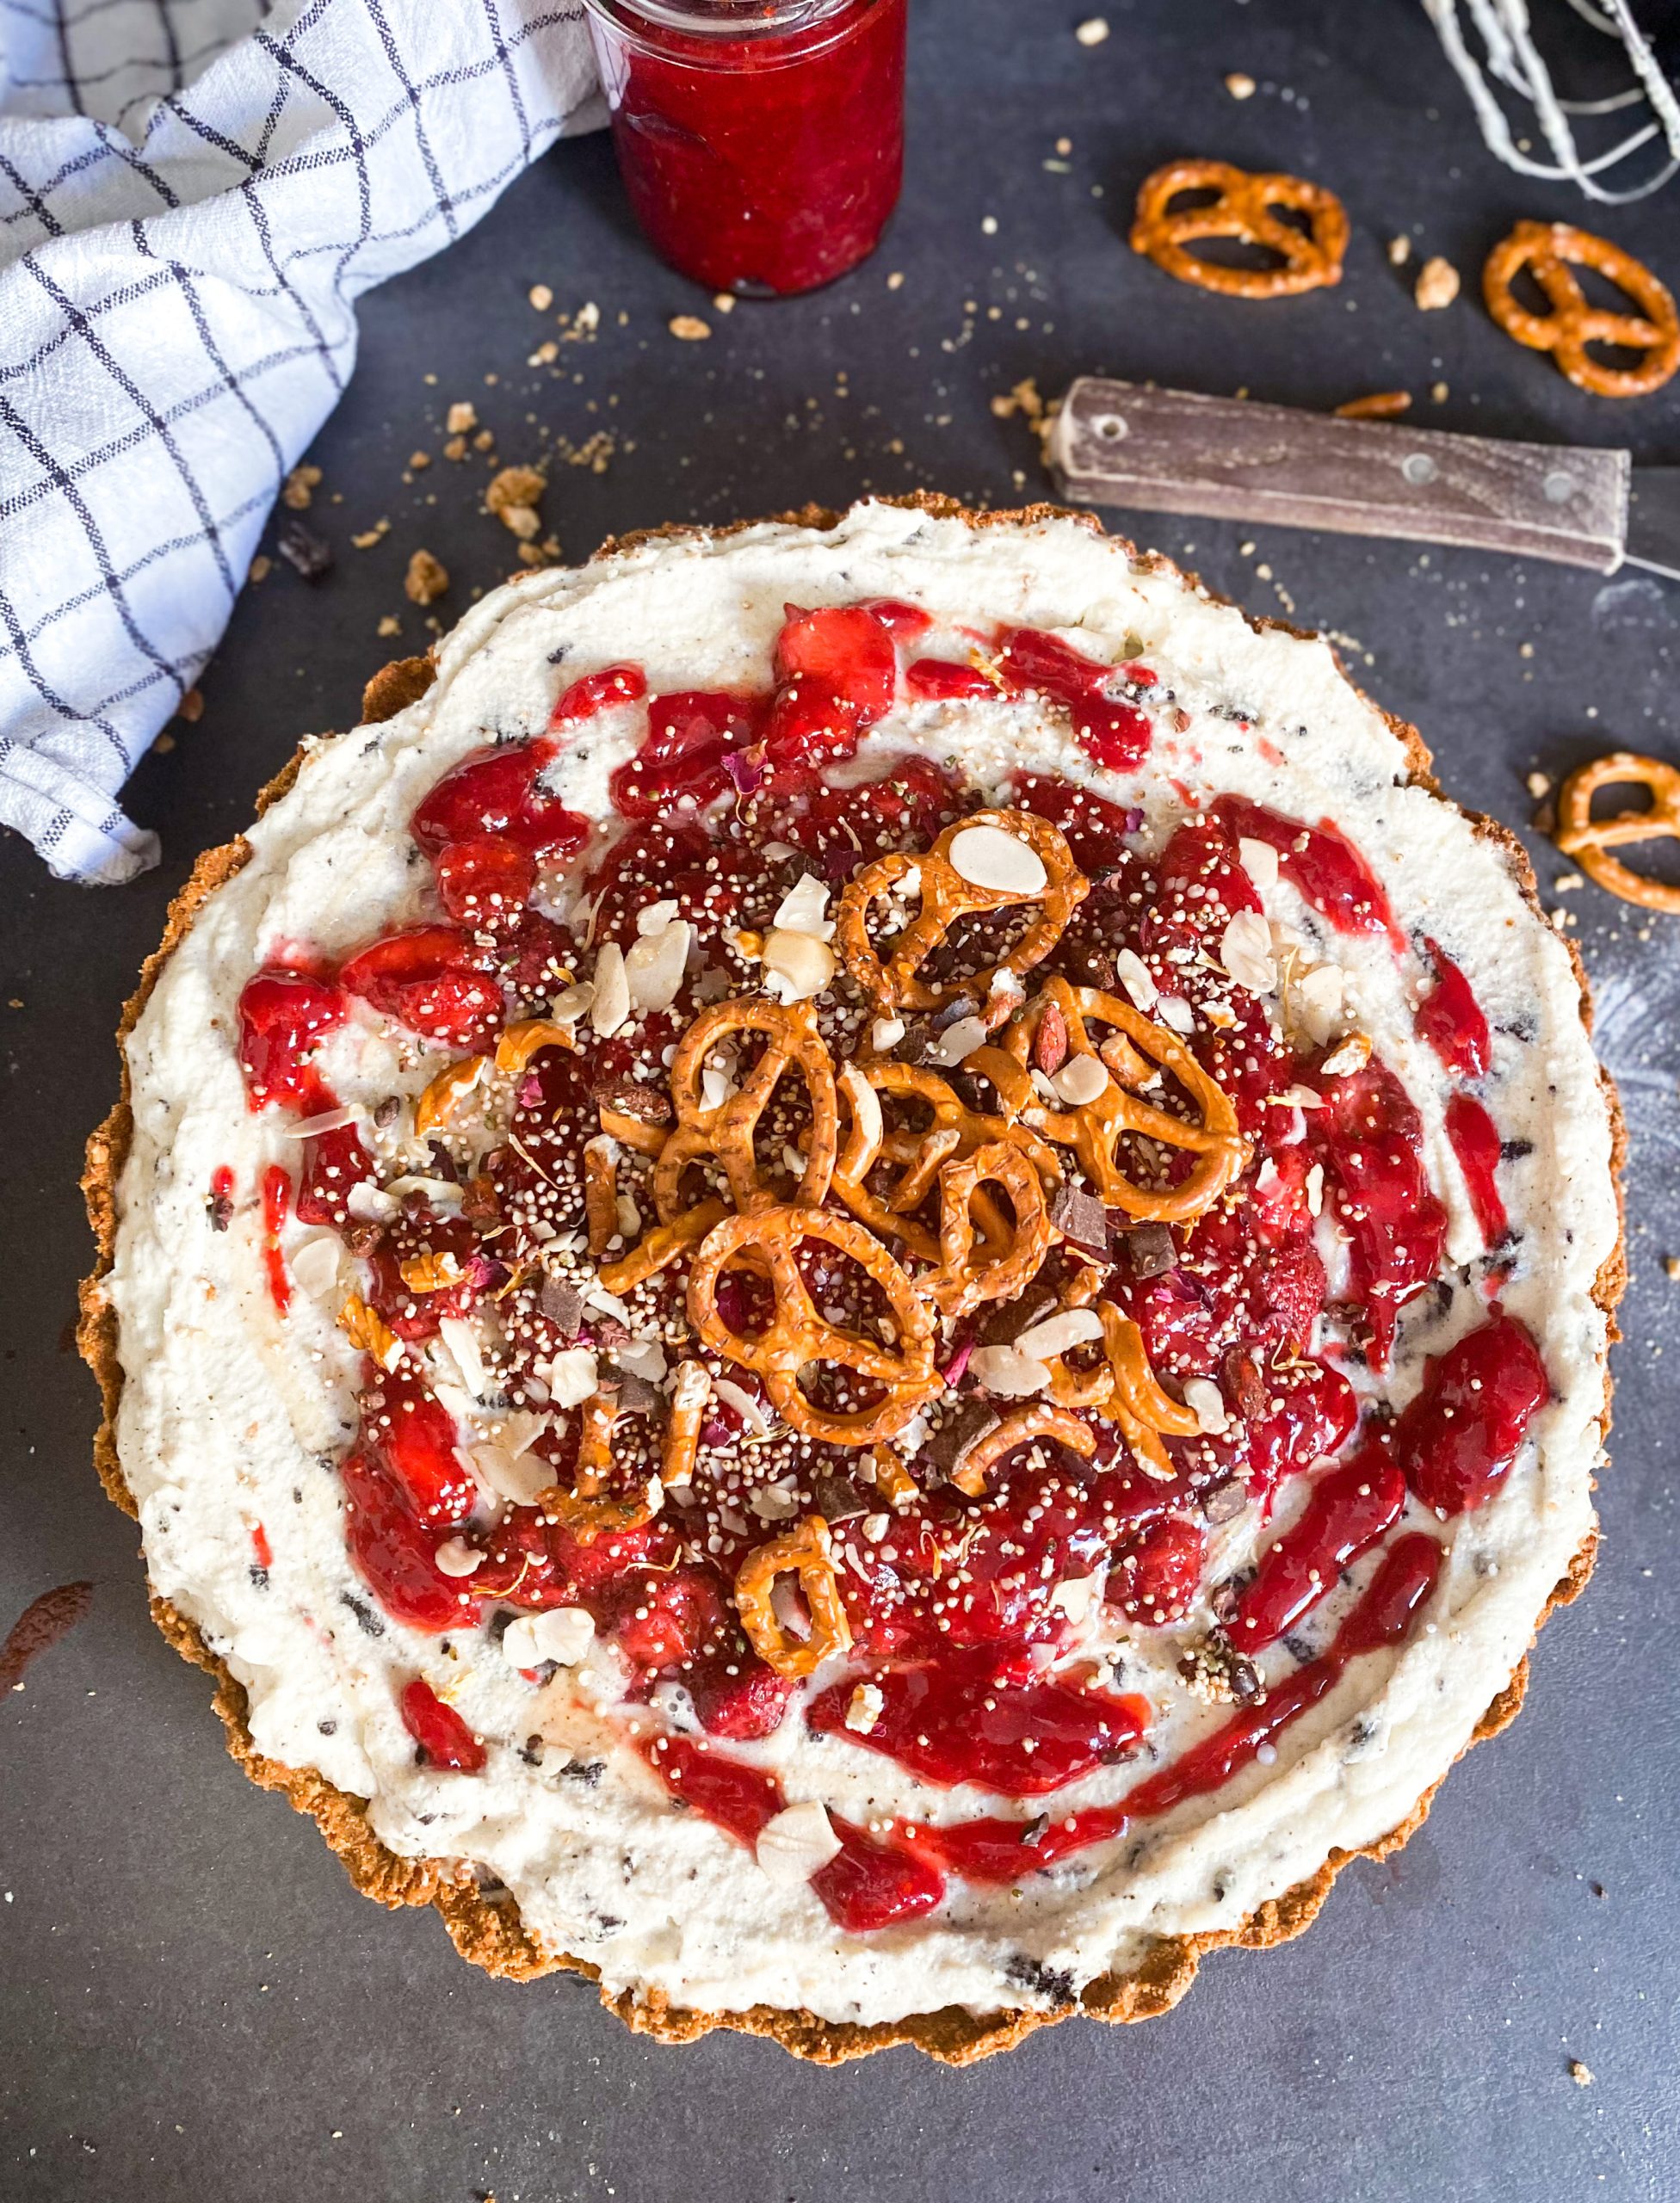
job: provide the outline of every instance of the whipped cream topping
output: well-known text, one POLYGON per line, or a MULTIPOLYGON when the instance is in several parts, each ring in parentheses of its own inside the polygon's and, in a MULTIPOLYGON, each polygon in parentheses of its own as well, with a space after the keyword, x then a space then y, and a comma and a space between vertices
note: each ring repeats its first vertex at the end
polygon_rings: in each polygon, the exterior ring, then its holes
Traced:
MULTIPOLYGON (((128 1045, 135 1118, 111 1293, 126 1380, 117 1435, 155 1588, 189 1617, 246 1688, 257 1749, 368 1799, 374 1831, 400 1854, 445 1858, 510 1888, 537 1941, 597 1965, 605 1984, 714 2012, 768 2003, 867 2024, 954 2002, 979 2012, 1058 2001, 1097 1976, 1135 1965, 1154 1938, 1230 1928, 1345 1850, 1387 1834, 1445 1770, 1524 1651, 1539 1611, 1590 1530, 1608 1328, 1592 1287, 1617 1237, 1609 1123, 1566 947, 1526 904, 1504 849, 1407 778, 1404 746, 1318 641, 1255 628, 1176 574, 1070 521, 984 528, 869 503, 825 534, 779 526, 648 545, 580 571, 527 576, 483 601, 442 645, 435 686, 398 719, 312 746, 293 790, 250 830, 251 861, 210 901, 171 958, 128 1045), (1435 1355, 1479 1320, 1487 1250, 1445 1120, 1452 1082, 1412 1024, 1432 937, 1462 970, 1492 1026, 1492 1067, 1480 1090, 1506 1148, 1499 1181, 1515 1237, 1501 1301, 1537 1341, 1553 1387, 1514 1466, 1486 1504, 1440 1528, 1448 1552, 1435 1594, 1409 1641, 1355 1661, 1331 1694, 1281 1736, 1274 1760, 1008 1891, 953 1884, 945 1905, 911 1928, 841 1935, 795 1867, 825 1852, 819 1811, 944 1822, 997 1810, 989 1793, 938 1791, 891 1762, 797 1722, 733 1754, 775 1774, 787 1805, 765 1859, 673 1804, 626 1737, 613 1655, 581 1629, 512 1624, 555 1669, 534 1686, 485 1630, 425 1638, 377 1611, 346 1554, 337 1459, 355 1432, 358 1358, 335 1320, 355 1268, 334 1235, 287 1223, 280 1236, 295 1293, 283 1318, 264 1287, 257 1188, 269 1164, 296 1159, 297 1119, 247 1108, 237 1053, 238 995, 252 972, 295 942, 329 960, 430 914, 407 821, 442 773, 489 739, 540 734, 561 686, 602 666, 633 659, 654 688, 763 688, 784 609, 883 596, 921 605, 936 621, 922 648, 960 657, 975 626, 1031 625, 1113 663, 1145 656, 1171 697, 1136 775, 1093 766, 1056 707, 1033 700, 899 701, 836 777, 865 780, 905 752, 950 764, 989 795, 1022 770, 1059 776, 1141 811, 1144 842, 1158 848, 1195 801, 1228 793, 1341 829, 1378 877, 1408 942, 1331 930, 1263 851, 1243 850, 1269 922, 1226 939, 1226 968, 1263 988, 1288 959, 1330 1043, 1372 1042, 1420 1114, 1428 1179, 1448 1213, 1449 1284, 1405 1311, 1389 1375, 1358 1381, 1404 1408, 1435 1355), (422 1675, 493 1748, 471 1780, 419 1764, 397 1700, 422 1675), (222 1169, 242 1191, 230 1229, 219 1230, 205 1194, 222 1169)), ((446 1059, 368 1015, 332 1036, 319 1061, 378 1152, 377 1100, 417 1094, 446 1059)), ((615 828, 608 781, 640 738, 632 713, 589 720, 547 775, 554 794, 597 828, 579 879, 615 828)), ((1128 1639, 1126 1683, 1157 1707, 1150 1746, 1167 1761, 1220 1718, 1170 1682, 1180 1645, 1168 1632, 1128 1639)), ((1306 1499, 1285 1486, 1273 1524, 1231 1523, 1210 1577, 1241 1570, 1306 1499)), ((1138 1769, 1104 1769, 1040 1802, 1053 1817, 1123 1795, 1138 1769)), ((1096 1589, 1071 1582, 1058 1598, 1096 1645, 1113 1639, 1096 1589)), ((594 986, 658 988, 661 913, 636 973, 595 973, 594 986)), ((1363 1564, 1302 1632, 1319 1643, 1370 1575, 1363 1564)), ((827 919, 809 892, 785 929, 813 942, 827 919)), ((1335 1293, 1347 1256, 1326 1218, 1320 1241, 1335 1293)), ((471 1327, 449 1341, 471 1413, 471 1327)), ((424 1158, 380 1154, 385 1177, 424 1158)))

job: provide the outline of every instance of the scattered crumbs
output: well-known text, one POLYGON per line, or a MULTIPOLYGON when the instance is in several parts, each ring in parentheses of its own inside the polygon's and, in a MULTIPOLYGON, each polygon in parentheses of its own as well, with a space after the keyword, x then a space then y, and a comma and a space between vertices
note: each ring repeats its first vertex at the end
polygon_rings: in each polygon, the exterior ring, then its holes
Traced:
POLYGON ((1078 43, 1088 47, 1093 47, 1105 41, 1109 35, 1109 26, 1106 19, 1096 17, 1084 20, 1076 27, 1074 35, 1078 43))
POLYGON ((1418 274, 1414 288, 1414 301, 1422 311, 1441 310, 1449 305, 1460 295, 1461 280, 1457 268, 1442 256, 1434 256, 1425 261, 1418 274))
POLYGON ((527 366, 538 366, 552 364, 558 356, 559 349, 559 342, 553 339, 546 339, 527 358, 527 366))
POLYGON ((468 447, 465 435, 456 435, 449 438, 443 446, 443 455, 446 460, 454 462, 464 460, 466 456, 468 447))
POLYGON ((1268 563, 1261 562, 1255 567, 1255 572, 1257 577, 1263 580, 1272 580, 1274 571, 1268 563))
POLYGON ((1671 1255, 1665 1258, 1664 1267, 1666 1275, 1672 1280, 1680 1282, 1680 1256, 1671 1255))
POLYGON ((1526 659, 1535 657, 1535 645, 1532 641, 1525 641, 1519 646, 1519 656, 1526 659))
POLYGON ((175 714, 176 718, 191 724, 196 723, 201 717, 204 710, 204 700, 201 690, 195 686, 186 690, 179 700, 175 714))
POLYGON ((1449 394, 1449 386, 1445 380, 1438 380, 1431 386, 1430 397, 1433 403, 1439 404, 1446 402, 1449 394))
POLYGON ((451 436, 464 435, 478 425, 476 409, 472 401, 463 400, 451 404, 446 416, 446 428, 451 436))
POLYGON ((253 584, 261 583, 267 578, 272 569, 272 560, 265 554, 259 554, 253 558, 248 571, 248 581, 253 584))
POLYGON ((423 374, 423 382, 428 386, 435 386, 438 380, 436 373, 432 372, 428 372, 423 374))
POLYGON ((532 287, 528 294, 529 305, 538 312, 546 312, 553 304, 553 293, 548 285, 539 283, 532 287))
POLYGON ((480 452, 489 452, 493 448, 495 439, 494 431, 487 427, 479 429, 472 440, 472 447, 480 452))
POLYGON ((1560 893, 1572 892, 1585 885, 1584 875, 1577 871, 1569 871, 1559 875, 1553 883, 1554 892, 1560 893))
POLYGON ((411 556, 405 578, 405 591, 410 600, 418 605, 428 605, 443 595, 449 588, 449 575, 442 564, 429 551, 418 549, 411 556))
POLYGON ((737 302, 734 294, 726 292, 714 293, 712 303, 716 311, 726 315, 734 310, 737 302))
POLYGON ((283 503, 293 510, 306 509, 312 503, 313 491, 322 481, 322 468, 312 464, 300 464, 287 475, 281 494, 283 503))
POLYGON ((410 456, 407 463, 410 469, 415 471, 423 471, 432 464, 429 453, 423 449, 416 449, 410 456))
POLYGON ((1542 799, 1551 793, 1553 783, 1551 777, 1537 769, 1527 774, 1526 786, 1529 795, 1536 801, 1542 799))
POLYGON ((381 518, 372 528, 353 535, 351 540, 354 546, 361 551, 376 546, 390 530, 392 524, 388 518, 381 518))
POLYGON ((1595 2076, 1584 2062, 1578 2058, 1571 2058, 1567 2068, 1570 2078, 1579 2087, 1584 2088, 1592 2085, 1595 2076))
POLYGON ((388 639, 401 633, 401 620, 395 614, 386 614, 379 620, 376 633, 380 639, 388 639))
POLYGON ((545 475, 536 467, 517 465, 503 468, 491 480, 486 492, 486 508, 522 543, 532 541, 540 532, 541 521, 538 508, 547 486, 545 475))
POLYGON ((158 734, 154 739, 151 746, 153 754, 167 754, 176 748, 176 737, 165 731, 158 734))
POLYGON ((998 230, 998 224, 996 217, 989 214, 983 218, 980 225, 982 233, 987 236, 995 236, 998 230))
POLYGON ((1390 239, 1387 248, 1387 257, 1391 265, 1396 268, 1404 267, 1410 259, 1411 250, 1411 240, 1405 236, 1399 233, 1390 239))
POLYGON ((1245 72, 1232 71, 1226 75, 1223 81, 1227 92, 1234 100, 1244 101, 1252 96, 1257 89, 1256 81, 1245 72))
POLYGON ((895 291, 902 287, 905 279, 903 271, 893 271, 889 273, 886 278, 887 289, 895 291))
POLYGON ((695 315, 679 314, 670 318, 668 326, 670 334, 680 341, 695 342, 708 339, 713 333, 709 324, 695 315))

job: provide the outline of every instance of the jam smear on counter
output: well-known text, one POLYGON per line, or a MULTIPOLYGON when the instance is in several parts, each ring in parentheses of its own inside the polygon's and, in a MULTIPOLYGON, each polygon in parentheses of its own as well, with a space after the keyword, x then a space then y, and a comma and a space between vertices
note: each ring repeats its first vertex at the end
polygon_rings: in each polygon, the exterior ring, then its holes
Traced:
MULTIPOLYGON (((812 871, 837 900, 863 862, 900 850, 917 862, 984 798, 928 756, 857 752, 902 700, 1038 697, 1064 712, 1094 762, 1125 772, 1148 755, 1160 686, 1147 665, 1103 666, 1042 630, 1003 628, 961 658, 916 654, 932 622, 917 606, 881 600, 786 613, 766 690, 649 693, 639 668, 612 665, 565 688, 543 736, 479 750, 443 776, 413 815, 442 913, 363 946, 336 968, 279 960, 251 978, 239 1008, 248 1104, 318 1120, 297 1140, 296 1188, 276 1165, 265 1182, 262 1256, 281 1316, 293 1291, 279 1250, 285 1213, 336 1229, 363 1266, 348 1331, 361 1350, 358 1435, 341 1464, 349 1558, 384 1615, 430 1636, 474 1628, 498 1608, 583 1608, 621 1667, 639 1748, 676 1796, 749 1846, 784 1806, 777 1780, 717 1749, 771 1737, 792 1717, 836 1747, 880 1753, 929 1785, 1031 1801, 1146 1750, 1155 1710, 1079 1647, 1087 1611, 1145 1637, 1206 1614, 1213 1526, 1289 1501, 1251 1576, 1226 1588, 1203 1649, 1246 1675, 1238 1712, 1109 1805, 1062 1817, 831 1826, 839 1848, 810 1885, 847 1933, 918 1916, 942 1901, 947 1877, 1008 1883, 1224 1782, 1331 1688, 1357 1654, 1398 1642, 1435 1581, 1441 1546, 1404 1522, 1479 1506, 1507 1472, 1548 1388, 1532 1338, 1501 1309, 1427 1366, 1422 1392, 1393 1423, 1368 1422, 1322 1335, 1328 1290, 1320 1225, 1347 1243, 1347 1299, 1373 1369, 1387 1367, 1402 1309, 1442 1274, 1447 1215, 1427 1182, 1418 1112, 1379 1055, 1334 1072, 1223 966, 1228 927, 1263 907, 1238 845, 1258 839, 1335 931, 1393 934, 1381 887, 1343 835, 1224 796, 1143 854, 1140 813, 1056 779, 1019 772, 1001 799, 1058 829, 1084 882, 1058 937, 994 1020, 1048 984, 1130 1004, 1225 1097, 1240 1162, 1222 1196, 1179 1221, 1151 1222, 1074 1192, 1025 1291, 968 1305, 936 1336, 944 1391, 909 1477, 890 1451, 783 1429, 751 1358, 713 1360, 692 1474, 665 1475, 670 1364, 696 1351, 685 1280, 701 1231, 635 1283, 604 1293, 576 1250, 600 1225, 587 1193, 605 1135, 621 1169, 601 1268, 652 1240, 653 1163, 678 1114, 670 1065, 705 1006, 756 984, 728 963, 787 924, 783 900, 812 871), (1089 1305, 1092 1281, 1156 1385, 1158 1431, 1105 1410, 1096 1322, 1058 1353, 1069 1407, 961 1480, 958 1439, 1020 1410, 991 1385, 997 1353, 1053 1309, 1089 1305), (332 1034, 375 1016, 446 1084, 431 1138, 380 1165, 364 1113, 343 1112, 316 1058, 332 1034), (825 1628, 849 1654, 841 1678, 807 1695, 764 1628, 795 1646, 820 1625, 802 1575, 778 1579, 775 1624, 744 1621, 754 1558, 804 1517, 833 1577, 825 1628), (690 931, 662 1002, 613 1032, 554 1021, 610 943, 639 973, 672 912, 690 931), (618 828, 604 837, 552 794, 544 775, 580 725, 607 714, 639 741, 610 780, 618 828), (1263 1682, 1252 1665, 1399 1529, 1325 1652, 1263 1682), (470 1155, 449 1132, 451 1101, 501 1080, 510 1099, 491 1151, 470 1155), (470 1450, 432 1382, 442 1368, 520 1428, 470 1450), (567 1359, 587 1362, 608 1418, 606 1467, 581 1471, 585 1419, 567 1359), (680 1682, 701 1733, 652 1732, 660 1687, 680 1682), (458 1335, 483 1316, 501 1343, 476 1373, 458 1335), (557 892, 587 849, 586 917, 557 892)), ((942 1062, 937 1041, 954 1019, 849 1014, 833 990, 796 1013, 948 1083, 960 1110, 995 1112, 1010 1076, 942 1062)), ((1436 977, 1418 1024, 1455 1075, 1480 1076, 1487 1059, 1461 973, 1430 944, 1436 977)), ((808 1236, 797 1258, 813 1307, 879 1330, 888 1311, 838 1244, 808 1236)), ((427 1764, 460 1774, 483 1768, 488 1747, 418 1678, 400 1708, 427 1764)), ((1504 1231, 1485 1110, 1459 1093, 1448 1120, 1490 1244, 1504 1231)), ((748 1348, 777 1304, 761 1260, 720 1272, 719 1315, 748 1348)), ((752 1171, 795 1183, 812 1139, 809 1078, 775 1138, 750 1134, 752 1171)), ((1009 915, 981 908, 927 967, 960 974, 1010 953, 1009 915)), ((1074 1060, 1060 1010, 1020 1042, 1039 1101, 1074 1060)), ((883 1379, 831 1374, 817 1360, 801 1398, 818 1410, 880 1403, 883 1379)), ((1169 1144, 1151 1164, 1164 1201, 1197 1157, 1169 1144)), ((937 1198, 903 1225, 938 1231, 937 1198)), ((1057 1183, 1088 1184, 1061 1146, 1057 1183)), ((1159 1075, 1145 1097, 1183 1108, 1159 1075)))

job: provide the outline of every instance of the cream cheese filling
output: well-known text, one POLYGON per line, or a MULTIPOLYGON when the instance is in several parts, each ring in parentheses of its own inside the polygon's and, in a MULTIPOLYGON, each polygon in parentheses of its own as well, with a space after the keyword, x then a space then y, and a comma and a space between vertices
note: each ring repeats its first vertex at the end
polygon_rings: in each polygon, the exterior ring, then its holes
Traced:
MULTIPOLYGON (((125 1381, 117 1437, 155 1588, 192 1619, 246 1688, 257 1749, 368 1799, 374 1831, 398 1854, 455 1860, 510 1890, 537 1941, 597 1964, 606 1985, 712 2011, 767 2003, 867 2024, 954 2002, 980 2012, 1048 2002, 1140 1959, 1152 1938, 1229 1928, 1344 1850, 1387 1833, 1446 1769, 1525 1649, 1537 1614, 1590 1529, 1607 1330, 1592 1286, 1617 1237, 1609 1123, 1565 947, 1526 905, 1503 850, 1406 777, 1403 745, 1318 642, 1268 631, 1071 521, 985 529, 870 503, 825 534, 767 525, 727 537, 656 542, 584 570, 528 576, 481 602, 442 645, 435 685, 398 719, 312 746, 293 790, 250 830, 251 861, 212 898, 170 960, 128 1045, 136 1117, 112 1278, 125 1381), (1430 935, 1464 970, 1494 1029, 1492 1072, 1479 1091, 1513 1153, 1500 1178, 1517 1243, 1503 1302, 1535 1336, 1554 1387, 1514 1468, 1486 1506, 1452 1523, 1438 1589, 1407 1645, 1359 1660, 1328 1698, 1280 1737, 1276 1760, 1009 1891, 963 1885, 928 1920, 862 1939, 841 1935, 804 1883, 774 1876, 699 1815, 676 1813, 609 1714, 621 1679, 606 1647, 534 1689, 479 1632, 424 1638, 378 1612, 346 1556, 336 1458, 354 1432, 356 1358, 333 1320, 351 1266, 330 1236, 289 1224, 284 1247, 301 1288, 282 1321, 262 1286, 252 1193, 269 1162, 296 1160, 285 1111, 249 1112, 237 1063, 237 1000, 247 978, 287 942, 338 955, 426 912, 407 818, 443 771, 489 738, 540 733, 560 687, 602 664, 633 660, 659 689, 763 686, 784 608, 891 595, 923 605, 938 622, 922 648, 960 656, 964 627, 994 622, 1046 626, 1100 659, 1146 656, 1188 722, 1163 713, 1142 774, 1121 782, 1087 762, 1059 711, 1027 701, 903 704, 867 737, 856 771, 904 750, 953 761, 987 791, 1026 768, 1141 807, 1152 846, 1185 816, 1184 794, 1242 793, 1310 822, 1331 818, 1364 854, 1413 945, 1332 933, 1283 879, 1263 890, 1277 940, 1343 972, 1343 1026, 1368 1034, 1422 1114, 1430 1179, 1450 1213, 1449 1261, 1467 1266, 1448 1308, 1427 1295, 1405 1316, 1387 1396, 1403 1405, 1424 1363, 1479 1318, 1480 1236, 1442 1121, 1451 1082, 1411 1028, 1430 935), (396 1697, 422 1674, 493 1744, 485 1774, 467 1780, 417 1767, 396 1697), (243 1200, 229 1231, 213 1230, 206 1193, 225 1165, 243 1200)), ((815 1799, 862 1821, 894 1811, 942 1821, 998 1809, 990 1793, 932 1790, 884 1758, 790 1722, 770 1740, 730 1749, 775 1769, 791 1804, 815 1799)), ((346 1103, 418 1089, 442 1058, 359 1017, 333 1041, 328 1075, 346 1103)), ((562 800, 613 831, 607 780, 639 740, 635 713, 611 711, 587 725, 547 777, 562 800)), ((1154 1742, 1170 1756, 1221 1717, 1169 1688, 1173 1635, 1140 1632, 1126 1680, 1161 1709, 1154 1742)), ((1136 1762, 1035 1802, 1055 1814, 1122 1794, 1136 1762)))

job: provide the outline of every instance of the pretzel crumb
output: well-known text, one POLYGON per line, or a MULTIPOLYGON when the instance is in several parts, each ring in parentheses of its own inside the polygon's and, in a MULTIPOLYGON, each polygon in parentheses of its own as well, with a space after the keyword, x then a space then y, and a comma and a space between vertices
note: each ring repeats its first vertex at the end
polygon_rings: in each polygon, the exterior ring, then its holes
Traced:
POLYGON ((387 614, 381 617, 377 626, 376 633, 380 639, 392 638, 401 633, 401 620, 396 614, 387 614))
POLYGON ((1389 240, 1387 249, 1387 256, 1391 265, 1399 268, 1405 266, 1411 257, 1411 247, 1410 239, 1405 234, 1397 234, 1389 240))
POLYGON ((1421 311, 1438 311, 1450 305, 1458 297, 1461 287, 1461 278, 1455 266, 1441 256, 1432 256, 1424 264, 1418 274, 1414 288, 1414 301, 1421 311))
POLYGON ((448 591, 451 581, 448 571, 435 557, 427 550, 418 549, 411 556, 404 583, 405 593, 411 602, 423 606, 430 604, 448 591))
POLYGON ((687 314, 672 316, 668 324, 670 333, 680 341, 696 342, 708 339, 713 333, 709 324, 696 316, 687 314))
POLYGON ((536 311, 541 312, 547 312, 553 304, 553 293, 547 284, 539 283, 532 287, 528 294, 529 305, 536 311))
POLYGON ((1225 89, 1234 100, 1244 101, 1252 96, 1257 89, 1256 81, 1251 76, 1241 71, 1233 71, 1226 75, 1224 81, 1225 89))
POLYGON ((1335 417, 1349 419, 1377 419, 1395 417, 1410 410, 1412 402, 1411 393, 1404 389, 1369 393, 1344 402, 1334 409, 1335 417))
POLYGON ((478 417, 475 407, 472 401, 457 401, 449 405, 446 417, 446 426, 450 436, 466 435, 478 426, 478 417))
POLYGON ((287 476, 281 491, 281 502, 292 510, 305 510, 312 504, 313 491, 322 481, 322 468, 312 464, 301 464, 290 471, 287 476))

